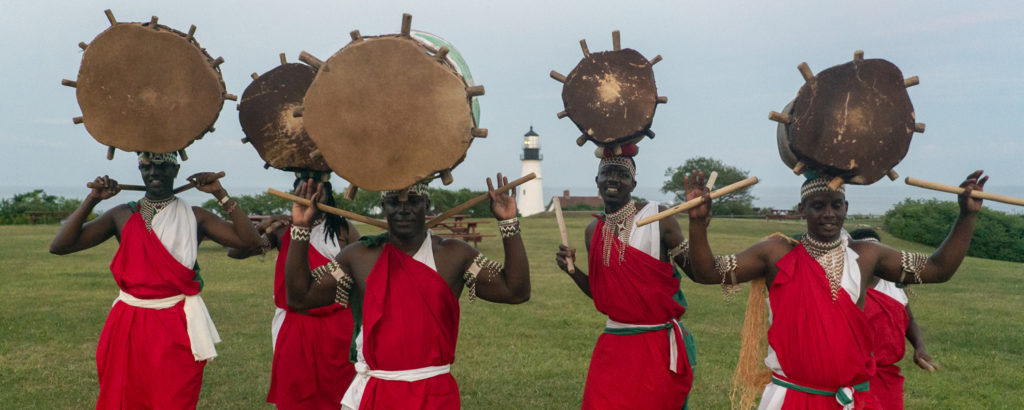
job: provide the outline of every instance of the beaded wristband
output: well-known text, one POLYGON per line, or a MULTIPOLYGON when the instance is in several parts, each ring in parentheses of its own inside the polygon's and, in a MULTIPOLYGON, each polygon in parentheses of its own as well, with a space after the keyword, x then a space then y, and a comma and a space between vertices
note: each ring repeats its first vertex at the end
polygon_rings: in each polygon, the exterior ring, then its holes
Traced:
POLYGON ((518 218, 510 218, 512 219, 501 220, 498 222, 499 230, 503 239, 510 238, 521 233, 520 227, 519 223, 518 218))
POLYGON ((309 242, 310 238, 311 229, 307 227, 302 227, 293 225, 291 229, 291 240, 296 241, 309 242))

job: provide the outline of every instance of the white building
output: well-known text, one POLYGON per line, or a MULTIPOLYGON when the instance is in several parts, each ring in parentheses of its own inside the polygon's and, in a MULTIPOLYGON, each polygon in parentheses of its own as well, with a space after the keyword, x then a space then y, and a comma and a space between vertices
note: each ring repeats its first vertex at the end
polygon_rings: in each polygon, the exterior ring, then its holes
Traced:
POLYGON ((532 125, 529 130, 524 136, 524 141, 523 154, 521 155, 522 169, 522 175, 524 176, 532 172, 536 174, 536 178, 518 186, 517 201, 518 212, 523 216, 528 216, 544 212, 544 198, 542 187, 542 182, 541 165, 542 155, 540 154, 539 135, 533 131, 532 125))

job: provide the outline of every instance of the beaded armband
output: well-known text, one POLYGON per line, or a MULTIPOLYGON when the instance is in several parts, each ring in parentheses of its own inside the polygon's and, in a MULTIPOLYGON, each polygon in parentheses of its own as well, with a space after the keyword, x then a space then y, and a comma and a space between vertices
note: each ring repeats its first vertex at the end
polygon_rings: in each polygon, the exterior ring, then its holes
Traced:
POLYGON ((260 236, 260 249, 262 255, 274 248, 269 239, 268 235, 265 233, 260 236))
POLYGON ((924 269, 928 256, 918 253, 913 253, 904 251, 900 251, 901 255, 902 271, 899 283, 905 283, 907 273, 912 273, 917 283, 923 283, 919 273, 924 269))
POLYGON ((498 224, 502 239, 510 238, 521 233, 519 222, 518 218, 510 218, 512 219, 500 220, 498 224))
POLYGON ((353 278, 341 269, 339 264, 334 260, 312 270, 311 275, 315 284, 319 284, 328 274, 336 280, 335 293, 334 301, 343 307, 347 307, 349 302, 349 296, 353 283, 353 278))
POLYGON ((291 229, 291 240, 296 241, 309 242, 310 238, 311 229, 307 227, 302 227, 293 225, 291 229))
POLYGON ((463 276, 466 286, 469 290, 469 299, 472 303, 476 298, 476 286, 480 273, 487 273, 486 278, 488 282, 494 277, 500 274, 503 269, 502 265, 485 257, 481 252, 474 259, 470 266, 463 276))
POLYGON ((689 242, 684 238, 682 242, 675 247, 669 250, 668 253, 670 260, 675 261, 676 257, 683 254, 683 262, 679 265, 680 267, 685 266, 689 263, 688 257, 689 255, 689 242))
POLYGON ((714 259, 714 267, 717 273, 719 273, 722 279, 721 285, 723 292, 723 296, 728 299, 740 290, 740 285, 737 284, 735 273, 737 266, 736 256, 733 254, 717 256, 714 259), (727 278, 729 279, 730 283, 727 283, 727 278))

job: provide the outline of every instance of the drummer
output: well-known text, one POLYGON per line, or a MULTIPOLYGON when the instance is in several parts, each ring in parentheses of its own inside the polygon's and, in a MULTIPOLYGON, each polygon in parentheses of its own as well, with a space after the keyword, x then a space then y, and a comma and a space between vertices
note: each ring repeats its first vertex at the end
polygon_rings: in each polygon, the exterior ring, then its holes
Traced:
POLYGON ((609 317, 604 333, 599 337, 592 356, 584 390, 582 405, 584 409, 631 408, 656 409, 684 409, 693 381, 692 365, 696 364, 693 338, 678 320, 686 310, 686 302, 680 287, 680 273, 673 268, 672 261, 689 272, 687 243, 676 220, 669 218, 640 227, 635 222, 666 209, 653 202, 637 203, 631 197, 636 184, 634 156, 637 152, 636 145, 628 144, 619 156, 610 148, 604 149, 595 180, 599 194, 604 202, 605 211, 586 227, 585 237, 589 258, 589 276, 576 266, 570 274, 566 258, 575 259, 575 250, 561 244, 555 262, 568 274, 584 294, 592 298, 597 309, 609 317))
MULTIPOLYGON (((388 232, 375 237, 366 237, 342 250, 334 261, 311 271, 308 258, 311 225, 318 215, 318 209, 298 204, 293 205, 291 240, 286 263, 286 283, 289 306, 298 309, 311 309, 336 303, 348 305, 350 301, 356 323, 355 347, 350 358, 355 364, 357 374, 342 401, 342 408, 459 409, 460 405, 458 388, 449 371, 454 358, 459 322, 459 296, 466 287, 471 301, 477 296, 491 302, 514 304, 526 302, 530 295, 529 266, 521 237, 515 202, 507 193, 499 193, 487 179, 492 212, 498 220, 505 251, 504 266, 487 258, 465 242, 431 235, 425 225, 430 202, 426 184, 421 183, 402 190, 382 192, 381 205, 388 223, 388 232)), ((297 194, 315 202, 323 195, 323 186, 311 180, 297 188, 297 194)), ((499 189, 509 182, 499 173, 496 178, 499 189)))
POLYGON ((895 250, 876 242, 849 240, 842 227, 849 207, 843 189, 831 190, 828 178, 810 178, 803 184, 798 210, 807 221, 807 231, 796 244, 780 237, 767 239, 737 254, 714 256, 711 251, 706 228, 710 218, 711 199, 703 185, 703 174, 693 173, 686 178, 688 200, 705 195, 705 203, 689 211, 690 261, 695 277, 718 277, 727 286, 764 277, 767 282, 772 322, 768 335, 769 349, 765 363, 772 372, 771 381, 765 388, 760 404, 761 410, 788 407, 834 409, 837 400, 844 406, 878 405, 867 383, 876 370, 871 343, 871 326, 863 312, 866 285, 874 275, 896 283, 939 283, 950 279, 966 255, 982 200, 969 197, 973 190, 981 191, 987 179, 980 170, 970 174, 960 186, 967 189, 959 196, 960 215, 943 244, 930 256, 895 250))
POLYGON ((150 408, 196 408, 205 363, 217 355, 213 344, 221 341, 199 294, 203 285, 197 261, 198 245, 205 237, 228 247, 249 248, 259 246, 259 237, 244 210, 227 193, 212 173, 197 173, 188 178, 200 191, 212 194, 232 219, 228 222, 200 207, 192 207, 174 195, 174 180, 180 168, 175 154, 140 153, 138 157, 141 175, 145 185, 145 194, 139 201, 115 206, 90 222, 84 221, 99 203, 120 193, 117 182, 105 176, 95 178, 95 186, 78 209, 69 216, 50 245, 50 253, 63 255, 94 247, 115 236, 121 242, 110 268, 121 291, 109 314, 100 338, 96 357, 100 389, 97 409, 150 408))

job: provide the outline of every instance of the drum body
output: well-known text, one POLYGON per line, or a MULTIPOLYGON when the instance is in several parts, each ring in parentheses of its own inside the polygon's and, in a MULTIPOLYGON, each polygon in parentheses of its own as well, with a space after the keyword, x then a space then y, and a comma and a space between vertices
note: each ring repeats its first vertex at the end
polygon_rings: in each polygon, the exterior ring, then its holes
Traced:
POLYGON ((641 139, 651 127, 657 104, 657 92, 652 65, 645 57, 635 50, 626 49, 587 54, 566 77, 561 94, 566 113, 586 138, 600 146, 621 144, 641 139))
POLYGON ((477 124, 480 109, 466 92, 471 80, 461 56, 451 45, 438 37, 415 31, 411 36, 393 35, 362 37, 351 42, 323 63, 303 99, 303 115, 306 130, 327 163, 337 174, 360 188, 376 191, 401 189, 442 172, 449 171, 463 159, 473 139, 472 131, 477 124), (449 49, 448 55, 440 60, 436 54, 441 45, 449 49))
POLYGON ((118 22, 99 34, 84 51, 77 81, 77 97, 87 131, 100 143, 127 151, 143 151, 159 153, 175 152, 184 148, 210 130, 219 115, 225 96, 225 89, 220 72, 213 60, 191 36, 162 25, 118 22))

